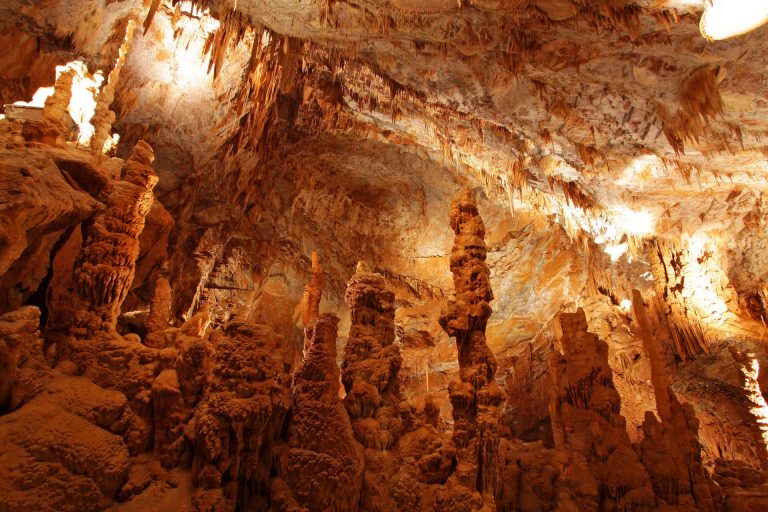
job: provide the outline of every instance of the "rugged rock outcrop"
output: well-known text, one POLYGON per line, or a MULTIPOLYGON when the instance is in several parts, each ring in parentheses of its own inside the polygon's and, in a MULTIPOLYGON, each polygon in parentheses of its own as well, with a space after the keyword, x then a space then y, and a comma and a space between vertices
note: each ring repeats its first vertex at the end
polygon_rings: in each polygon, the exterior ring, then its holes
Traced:
POLYGON ((211 375, 207 391, 194 412, 194 416, 187 426, 183 417, 176 418, 177 425, 182 428, 194 453, 192 464, 193 483, 197 489, 192 501, 196 511, 268 510, 270 477, 280 469, 277 465, 281 434, 291 405, 290 389, 290 363, 286 356, 283 339, 266 325, 233 322, 225 332, 216 331, 210 336, 212 348, 199 338, 186 340, 181 350, 181 363, 178 370, 178 388, 175 376, 169 375, 167 396, 178 409, 189 411, 207 385, 199 379, 204 375, 211 375), (214 348, 213 362, 208 362, 214 348))
POLYGON ((448 335, 455 338, 458 355, 460 382, 452 382, 449 388, 454 420, 453 438, 457 451, 456 480, 469 490, 479 492, 487 502, 493 503, 500 490, 499 482, 501 470, 499 459, 499 408, 504 399, 504 392, 495 380, 496 360, 485 341, 485 328, 492 311, 489 303, 493 298, 489 277, 490 271, 485 262, 487 251, 484 240, 485 228, 471 192, 464 190, 451 203, 450 223, 455 235, 450 261, 455 290, 455 299, 450 301, 440 316, 440 324, 448 335))
POLYGON ((552 382, 550 408, 555 446, 568 454, 569 461, 561 476, 570 495, 568 506, 586 510, 656 510, 656 501, 650 479, 633 448, 626 431, 626 421, 620 414, 620 397, 613 384, 612 372, 608 363, 607 344, 589 331, 583 309, 578 309, 576 313, 562 313, 559 318, 562 335, 560 339, 563 353, 554 352, 549 360, 552 382))
POLYGON ((4 371, 2 377, 4 386, 11 379, 10 400, 4 404, 17 409, 0 417, 0 443, 4 454, 0 463, 0 471, 4 476, 0 485, 0 504, 4 510, 21 511, 31 509, 73 511, 101 511, 112 504, 116 494, 128 476, 130 439, 134 435, 135 417, 125 396, 120 392, 103 389, 85 378, 69 375, 69 365, 62 365, 53 370, 44 363, 43 341, 39 336, 39 311, 33 307, 26 307, 0 317, 0 334, 4 348, 15 348, 16 372, 10 375, 4 371))
POLYGON ((0 316, 0 410, 14 410, 40 393, 43 388, 42 380, 48 369, 48 365, 44 358, 44 348, 42 339, 39 332, 40 310, 32 305, 0 316))

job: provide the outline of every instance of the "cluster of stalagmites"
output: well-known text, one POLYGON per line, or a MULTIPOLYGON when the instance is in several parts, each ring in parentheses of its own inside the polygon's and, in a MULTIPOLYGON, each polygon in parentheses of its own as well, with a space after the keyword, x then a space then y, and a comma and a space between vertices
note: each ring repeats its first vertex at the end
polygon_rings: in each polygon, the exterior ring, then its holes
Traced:
MULTIPOLYGON (((166 278, 157 277, 145 337, 118 334, 114 326, 137 255, 135 241, 143 223, 153 184, 148 147, 140 145, 126 164, 123 179, 107 189, 111 211, 96 211, 72 266, 78 324, 60 337, 58 351, 46 351, 39 331, 40 311, 31 306, 0 316, 0 428, 0 472, 0 508, 11 511, 36 509, 70 511, 104 510, 117 501, 138 510, 152 510, 159 502, 190 511, 270 510, 287 512, 382 511, 679 510, 721 511, 724 498, 702 463, 693 408, 680 403, 672 390, 665 364, 669 336, 665 321, 651 321, 639 292, 632 298, 640 333, 650 361, 659 417, 649 412, 643 425, 645 437, 637 446, 630 443, 608 360, 608 345, 589 331, 584 311, 559 315, 560 349, 550 356, 550 410, 554 446, 502 437, 498 411, 506 396, 496 380, 496 361, 484 338, 492 300, 482 220, 470 193, 460 193, 451 207, 451 225, 456 233, 451 261, 456 293, 439 318, 443 328, 456 339, 460 380, 449 387, 454 419, 453 431, 446 429, 430 396, 418 408, 400 394, 401 354, 395 339, 395 298, 384 277, 361 262, 347 286, 346 299, 351 311, 351 325, 340 368, 337 363, 338 317, 320 313, 323 271, 316 256, 312 258, 312 276, 300 308, 305 344, 304 358, 294 370, 284 338, 267 325, 232 320, 224 329, 209 329, 210 319, 205 306, 180 327, 168 327, 171 287, 166 278)), ((720 466, 717 481, 744 487, 762 484, 744 467, 732 464, 720 466)), ((744 491, 727 495, 729 509, 747 510, 744 491)), ((749 359, 736 352, 734 356, 749 371, 749 359)))
POLYGON ((625 419, 620 415, 620 397, 613 384, 612 373, 608 363, 608 346, 594 334, 588 332, 586 318, 582 309, 576 313, 560 315, 562 353, 554 352, 549 360, 553 386, 550 410, 555 446, 568 454, 569 466, 561 475, 564 485, 568 487, 575 507, 582 510, 654 510, 655 498, 649 478, 630 442, 626 429, 625 419))

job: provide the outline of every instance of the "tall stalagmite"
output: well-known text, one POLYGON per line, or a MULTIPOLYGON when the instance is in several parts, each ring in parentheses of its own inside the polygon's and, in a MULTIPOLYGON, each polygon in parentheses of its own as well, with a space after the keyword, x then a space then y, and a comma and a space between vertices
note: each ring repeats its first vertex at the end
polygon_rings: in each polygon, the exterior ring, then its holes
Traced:
POLYGON ((589 332, 584 312, 580 307, 576 313, 562 313, 559 318, 562 334, 561 342, 563 353, 553 352, 549 361, 553 384, 550 405, 553 435, 556 447, 568 452, 569 462, 561 476, 569 489, 572 500, 579 510, 654 511, 656 502, 649 477, 634 450, 626 431, 626 421, 620 414, 620 397, 613 383, 612 371, 608 363, 608 345, 594 334, 589 332))
POLYGON ((128 293, 134 276, 136 260, 140 252, 139 238, 144 226, 146 216, 151 208, 154 197, 152 191, 158 180, 151 166, 154 157, 152 149, 145 141, 139 141, 134 148, 130 158, 124 163, 121 180, 110 184, 104 208, 97 213, 85 229, 83 247, 78 257, 74 273, 74 279, 79 301, 76 313, 76 327, 71 330, 75 336, 89 336, 96 332, 114 331, 120 308, 128 293))
POLYGON ((504 391, 495 381, 496 359, 486 343, 485 334, 486 324, 492 312, 489 302, 493 299, 489 278, 490 271, 486 263, 485 228, 471 192, 466 190, 456 196, 451 204, 450 224, 455 234, 450 263, 455 289, 455 300, 450 300, 440 315, 440 324, 448 335, 456 339, 461 382, 451 382, 449 389, 450 399, 453 406, 454 428, 453 440, 456 446, 458 459, 455 475, 461 485, 481 493, 486 503, 493 502, 500 488, 498 484, 501 468, 499 462, 499 408, 504 400, 504 391))
POLYGON ((660 422, 652 412, 646 412, 643 428, 645 436, 640 445, 641 459, 649 474, 658 498, 670 505, 707 512, 715 510, 718 491, 702 463, 701 448, 698 438, 699 423, 690 404, 681 404, 672 389, 662 342, 671 340, 665 321, 652 322, 647 313, 642 296, 638 290, 633 290, 633 309, 638 322, 640 337, 650 361, 652 381, 660 422))
POLYGON ((319 315, 319 310, 324 280, 324 272, 319 260, 317 253, 313 251, 311 255, 311 278, 309 283, 305 286, 301 302, 298 307, 298 311, 304 328, 304 348, 303 346, 304 357, 307 354, 312 338, 313 329, 319 315))
POLYGON ((45 144, 62 146, 70 136, 70 130, 67 121, 69 105, 73 95, 72 89, 76 71, 70 67, 66 67, 59 72, 55 82, 53 94, 46 99, 41 122, 25 124, 23 130, 25 138, 32 140, 39 140, 45 144))
POLYGON ((285 512, 299 510, 298 505, 310 511, 326 511, 349 512, 357 510, 362 485, 363 465, 362 449, 355 440, 350 420, 339 395, 339 369, 336 362, 336 345, 338 318, 329 314, 321 314, 314 327, 311 343, 303 363, 294 376, 293 389, 294 409, 287 428, 288 451, 283 462, 279 481, 274 484, 273 498, 279 505, 277 509, 285 512))
POLYGON ((342 365, 342 381, 346 390, 345 405, 352 421, 356 437, 365 447, 383 450, 392 449, 399 436, 402 423, 399 416, 400 394, 398 375, 402 362, 399 348, 393 344, 395 337, 395 324, 394 293, 387 289, 385 279, 380 274, 372 272, 365 263, 359 262, 355 274, 348 283, 345 298, 351 313, 351 325, 342 365))

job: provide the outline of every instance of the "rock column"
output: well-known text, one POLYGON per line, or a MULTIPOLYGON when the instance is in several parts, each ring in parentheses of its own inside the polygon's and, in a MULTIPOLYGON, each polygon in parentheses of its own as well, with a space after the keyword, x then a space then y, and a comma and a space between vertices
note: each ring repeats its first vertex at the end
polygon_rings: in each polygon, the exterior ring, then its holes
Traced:
POLYGON ((451 204, 450 223, 455 235, 450 263, 455 289, 455 300, 449 301, 440 316, 440 324, 448 335, 456 339, 461 382, 452 382, 449 386, 450 399, 453 406, 454 428, 453 440, 456 446, 458 463, 455 474, 460 484, 483 495, 486 502, 493 501, 498 489, 501 468, 499 462, 499 408, 504 400, 504 391, 495 381, 496 361, 485 340, 486 324, 492 312, 489 302, 493 299, 489 278, 490 271, 486 263, 485 227, 470 191, 462 191, 451 204))
POLYGON ((691 507, 706 512, 715 510, 719 492, 702 463, 701 448, 698 438, 699 423, 690 404, 681 404, 672 389, 662 342, 669 339, 670 335, 664 322, 652 322, 648 315, 640 291, 633 290, 633 309, 638 322, 640 336, 650 361, 651 375, 660 422, 652 412, 646 412, 643 428, 645 436, 640 445, 641 459, 649 474, 655 491, 659 498, 671 506, 691 507))
POLYGON ((84 243, 75 265, 74 278, 79 303, 76 312, 76 328, 71 330, 74 336, 89 336, 96 332, 109 332, 114 331, 120 307, 127 295, 134 277, 136 260, 139 254, 139 236, 144 227, 145 219, 153 203, 153 189, 158 179, 151 166, 154 157, 151 147, 143 141, 139 141, 123 168, 123 177, 109 186, 105 207, 99 211, 85 229, 84 243))
POLYGON ((560 315, 559 320, 562 331, 561 341, 563 353, 553 352, 549 361, 552 378, 552 390, 550 409, 555 446, 568 454, 569 463, 561 475, 567 486, 573 500, 580 510, 655 511, 656 501, 649 477, 634 450, 626 431, 626 421, 620 414, 620 397, 613 383, 612 373, 608 361, 608 346, 594 334, 589 332, 584 312, 580 307, 576 313, 560 315))
POLYGON ((357 439, 367 448, 389 450, 393 448, 400 434, 402 423, 399 413, 400 395, 398 373, 402 364, 399 348, 393 344, 395 339, 394 320, 394 293, 387 289, 385 279, 379 274, 373 272, 361 261, 355 274, 348 284, 345 299, 351 310, 351 325, 342 365, 342 379, 346 392, 345 405, 350 416, 357 439))

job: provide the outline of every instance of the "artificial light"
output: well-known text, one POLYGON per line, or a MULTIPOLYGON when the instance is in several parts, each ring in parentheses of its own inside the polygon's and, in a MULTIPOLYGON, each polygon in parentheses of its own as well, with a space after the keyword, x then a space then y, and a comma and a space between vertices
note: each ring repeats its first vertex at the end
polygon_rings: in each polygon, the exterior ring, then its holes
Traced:
POLYGON ((707 0, 705 4, 705 10, 700 21, 700 29, 702 36, 709 40, 721 40, 744 34, 753 30, 768 22, 768 0, 707 0))

